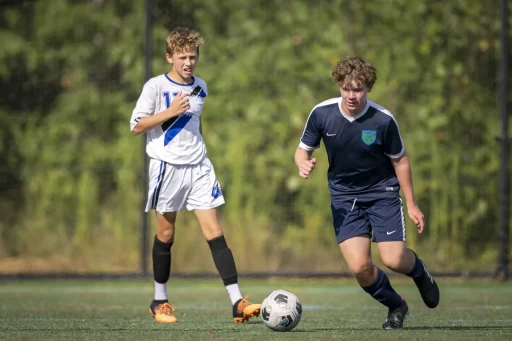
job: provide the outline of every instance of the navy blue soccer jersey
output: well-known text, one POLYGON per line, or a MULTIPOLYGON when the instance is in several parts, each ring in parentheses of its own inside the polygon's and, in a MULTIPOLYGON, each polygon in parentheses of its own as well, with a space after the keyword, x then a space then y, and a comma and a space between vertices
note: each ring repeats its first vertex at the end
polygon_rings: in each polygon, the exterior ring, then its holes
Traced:
POLYGON ((314 107, 309 116, 301 139, 299 147, 308 151, 319 148, 321 139, 323 140, 329 161, 328 177, 329 187, 332 195, 365 196, 378 197, 397 196, 399 191, 399 183, 391 159, 398 158, 404 154, 404 145, 400 134, 398 125, 393 116, 388 110, 368 100, 366 107, 361 114, 352 117, 344 113, 341 109, 342 97, 326 100, 314 107))

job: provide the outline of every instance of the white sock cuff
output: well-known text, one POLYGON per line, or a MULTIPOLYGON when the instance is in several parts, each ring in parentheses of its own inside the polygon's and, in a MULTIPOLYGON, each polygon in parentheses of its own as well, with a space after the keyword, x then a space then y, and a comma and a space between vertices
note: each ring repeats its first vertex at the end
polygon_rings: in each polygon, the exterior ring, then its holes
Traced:
POLYGON ((159 283, 155 281, 155 290, 154 299, 157 300, 167 300, 167 291, 166 293, 167 284, 165 283, 159 283))
POLYGON ((226 286, 226 290, 228 291, 232 305, 234 305, 238 300, 242 299, 242 296, 239 287, 237 283, 233 284, 226 286))

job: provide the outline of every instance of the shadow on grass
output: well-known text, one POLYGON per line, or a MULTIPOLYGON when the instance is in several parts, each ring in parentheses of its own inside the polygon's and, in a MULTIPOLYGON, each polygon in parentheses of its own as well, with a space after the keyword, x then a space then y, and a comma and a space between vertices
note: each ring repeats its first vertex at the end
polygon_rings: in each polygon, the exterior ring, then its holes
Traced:
MULTIPOLYGON (((438 330, 451 331, 459 331, 480 330, 484 331, 486 330, 490 331, 505 330, 512 330, 512 326, 440 326, 436 327, 426 326, 424 327, 406 327, 400 330, 403 331, 434 331, 438 330)), ((328 331, 340 331, 344 330, 357 331, 384 330, 381 328, 335 328, 331 327, 329 328, 317 328, 299 329, 290 331, 291 333, 295 332, 300 333, 306 333, 328 331)))
POLYGON ((411 330, 451 330, 455 331, 464 330, 512 330, 512 326, 439 326, 437 327, 407 327, 404 329, 411 330))

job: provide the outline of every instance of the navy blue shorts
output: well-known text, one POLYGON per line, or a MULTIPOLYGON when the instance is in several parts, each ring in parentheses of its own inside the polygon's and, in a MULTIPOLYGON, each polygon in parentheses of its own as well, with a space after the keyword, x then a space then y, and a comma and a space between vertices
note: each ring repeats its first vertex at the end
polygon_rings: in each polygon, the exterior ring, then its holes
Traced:
POLYGON ((331 197, 331 207, 333 218, 334 229, 338 244, 349 238, 364 234, 372 235, 372 242, 397 241, 406 241, 406 235, 405 222, 401 197, 396 196, 374 199, 350 198, 337 198, 331 197))

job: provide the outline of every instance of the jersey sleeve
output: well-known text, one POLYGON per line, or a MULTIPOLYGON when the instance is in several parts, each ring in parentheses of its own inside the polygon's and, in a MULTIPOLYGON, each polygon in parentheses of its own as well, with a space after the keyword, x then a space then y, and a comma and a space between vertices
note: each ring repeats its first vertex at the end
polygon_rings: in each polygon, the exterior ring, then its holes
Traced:
POLYGON ((200 93, 201 97, 207 97, 208 95, 208 91, 206 82, 203 82, 203 93, 200 93))
POLYGON ((141 94, 132 113, 130 121, 130 127, 132 131, 142 117, 147 117, 153 115, 155 110, 156 96, 156 89, 154 85, 150 80, 144 86, 141 94))
POLYGON ((314 150, 320 147, 321 134, 317 116, 315 108, 308 117, 304 131, 300 140, 299 147, 305 150, 310 151, 314 150))
POLYGON ((389 157, 393 159, 400 158, 404 153, 405 149, 403 141, 401 137, 398 125, 395 119, 392 115, 384 134, 384 153, 389 157))

